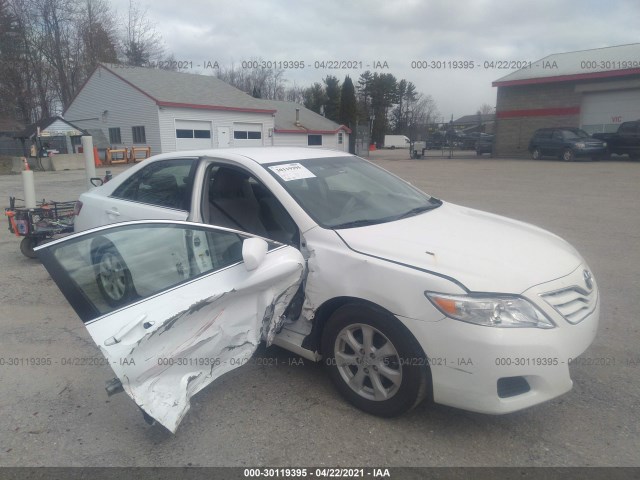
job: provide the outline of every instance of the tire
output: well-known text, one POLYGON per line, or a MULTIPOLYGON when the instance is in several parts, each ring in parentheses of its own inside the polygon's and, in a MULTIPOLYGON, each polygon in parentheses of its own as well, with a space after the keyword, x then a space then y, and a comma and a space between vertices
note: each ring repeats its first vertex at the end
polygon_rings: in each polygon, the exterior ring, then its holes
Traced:
POLYGON ((542 155, 540 149, 536 147, 536 148, 533 149, 531 153, 532 157, 532 159, 537 160, 541 159, 542 157, 542 155))
POLYGON ((38 245, 39 239, 35 237, 31 237, 25 236, 22 240, 20 244, 20 249, 22 254, 26 257, 33 259, 37 258, 37 254, 34 252, 34 248, 38 245))
POLYGON ((124 260, 113 245, 106 245, 99 248, 94 257, 94 267, 96 274, 96 281, 99 290, 108 305, 112 307, 118 307, 128 302, 134 295, 135 291, 131 274, 124 260))
POLYGON ((429 369, 424 353, 411 333, 394 317, 370 306, 358 304, 351 304, 338 308, 328 320, 323 332, 322 349, 331 380, 339 392, 356 407, 370 414, 385 417, 397 416, 417 406, 425 397, 431 386, 429 369))
POLYGON ((562 156, 562 160, 569 162, 575 160, 575 155, 573 151, 569 148, 567 148, 563 151, 562 156))

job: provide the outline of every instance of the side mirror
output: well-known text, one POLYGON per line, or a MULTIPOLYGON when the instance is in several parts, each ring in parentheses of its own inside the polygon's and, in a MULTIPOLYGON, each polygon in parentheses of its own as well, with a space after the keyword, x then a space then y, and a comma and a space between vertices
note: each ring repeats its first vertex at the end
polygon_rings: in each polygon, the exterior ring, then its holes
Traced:
POLYGON ((249 238, 244 240, 242 248, 242 256, 247 270, 250 271, 255 270, 262 262, 266 256, 268 249, 268 245, 265 240, 258 238, 249 238))

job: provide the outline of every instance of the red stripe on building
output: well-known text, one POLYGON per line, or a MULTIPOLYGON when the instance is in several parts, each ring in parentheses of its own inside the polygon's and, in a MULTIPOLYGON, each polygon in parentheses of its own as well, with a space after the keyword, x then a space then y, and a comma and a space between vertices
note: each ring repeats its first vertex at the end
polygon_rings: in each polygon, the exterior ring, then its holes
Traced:
POLYGON ((526 79, 499 81, 492 82, 492 86, 499 87, 525 85, 551 83, 566 81, 586 80, 619 77, 633 75, 640 75, 640 68, 610 71, 563 75, 526 79))
POLYGON ((574 107, 549 108, 537 109, 528 109, 516 110, 500 111, 496 112, 496 117, 499 118, 532 117, 545 116, 549 116, 572 115, 581 113, 579 105, 574 107))

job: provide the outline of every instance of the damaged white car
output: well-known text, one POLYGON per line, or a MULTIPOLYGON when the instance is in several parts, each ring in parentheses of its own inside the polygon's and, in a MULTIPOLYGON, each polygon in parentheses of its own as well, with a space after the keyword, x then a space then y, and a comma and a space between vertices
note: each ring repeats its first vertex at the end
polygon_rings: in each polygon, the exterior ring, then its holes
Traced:
POLYGON ((557 236, 528 224, 444 202, 424 193, 390 173, 358 157, 328 150, 275 147, 194 151, 158 155, 136 165, 103 186, 81 195, 75 235, 37 248, 39 256, 110 362, 119 379, 110 388, 122 387, 147 414, 174 432, 188 409, 191 396, 253 354, 260 340, 281 346, 305 358, 325 362, 337 389, 359 409, 381 416, 399 415, 427 397, 438 403, 490 414, 508 413, 546 401, 572 389, 568 363, 587 348, 595 337, 599 316, 598 288, 588 266, 575 249, 557 236))

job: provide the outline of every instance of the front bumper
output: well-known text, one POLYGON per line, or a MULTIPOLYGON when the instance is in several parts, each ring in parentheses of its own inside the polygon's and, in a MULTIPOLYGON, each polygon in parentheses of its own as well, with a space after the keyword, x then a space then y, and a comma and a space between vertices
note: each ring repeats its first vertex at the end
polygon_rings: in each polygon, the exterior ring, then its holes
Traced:
POLYGON ((524 295, 538 306, 556 325, 554 329, 484 327, 445 318, 437 322, 425 322, 417 320, 401 319, 422 345, 429 359, 432 379, 434 402, 476 412, 491 414, 505 414, 526 408, 551 399, 569 391, 573 387, 569 369, 571 361, 586 350, 595 337, 599 320, 600 303, 595 283, 590 291, 593 296, 590 309, 578 323, 573 324, 568 321, 540 295, 559 290, 580 281, 585 266, 581 266, 568 276, 527 290, 524 295))
POLYGON ((607 147, 587 147, 582 149, 574 148, 572 149, 575 155, 579 157, 593 157, 602 156, 607 153, 607 147))

